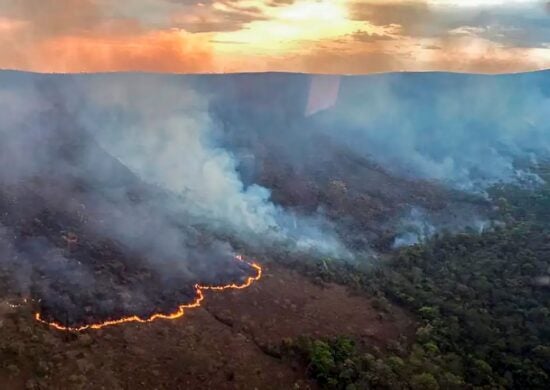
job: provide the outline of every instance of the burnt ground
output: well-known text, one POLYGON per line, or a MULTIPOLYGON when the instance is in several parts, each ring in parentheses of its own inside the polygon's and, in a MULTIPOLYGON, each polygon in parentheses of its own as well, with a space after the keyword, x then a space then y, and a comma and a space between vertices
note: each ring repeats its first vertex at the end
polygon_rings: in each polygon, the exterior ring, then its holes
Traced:
MULTIPOLYGON (((66 183, 53 181, 13 186, 0 182, 0 266, 7 272, 2 276, 12 292, 38 301, 42 318, 65 326, 76 327, 134 315, 147 318, 157 313, 168 314, 177 311, 179 305, 194 302, 196 295, 195 284, 210 285, 240 284, 254 272, 248 265, 236 261, 231 254, 210 249, 212 238, 195 232, 194 238, 197 243, 184 249, 195 251, 205 257, 188 258, 196 253, 176 254, 173 259, 165 257, 165 263, 153 256, 148 256, 110 236, 108 227, 101 223, 102 213, 113 210, 112 206, 102 205, 97 209, 86 208, 86 204, 98 205, 98 195, 94 203, 87 201, 86 196, 92 190, 63 187, 66 183), (54 195, 49 191, 49 187, 56 187, 54 195), (170 273, 164 272, 171 265, 170 273)), ((155 211, 147 209, 147 224, 155 225, 155 211)), ((150 230, 144 232, 153 240, 163 241, 161 235, 150 230)), ((177 234, 186 235, 186 230, 178 226, 177 234)), ((141 208, 126 210, 130 213, 141 208)), ((115 219, 109 218, 111 225, 115 219)))
POLYGON ((10 284, 9 291, 38 301, 43 318, 72 328, 133 315, 147 318, 157 313, 167 314, 175 312, 181 304, 193 302, 196 297, 195 285, 222 285, 243 282, 254 271, 243 263, 235 261, 235 254, 228 244, 200 228, 190 224, 174 196, 142 181, 120 162, 100 147, 91 136, 71 121, 71 117, 62 106, 54 106, 51 110, 38 116, 43 126, 24 128, 0 136, 0 162, 4 168, 0 169, 0 266, 7 271, 4 280, 10 284), (23 151, 34 159, 20 158, 23 151))
POLYGON ((80 333, 71 333, 56 331, 34 321, 32 317, 32 304, 10 309, 5 300, 0 305, 0 388, 111 389, 265 389, 316 388, 306 377, 306 368, 281 359, 272 347, 287 339, 303 335, 336 336, 344 332, 364 342, 382 347, 392 340, 411 336, 414 331, 414 322, 403 312, 394 306, 384 315, 374 308, 369 297, 353 295, 344 286, 315 283, 293 270, 274 264, 266 264, 264 268, 264 278, 246 290, 217 292, 206 292, 205 306, 187 311, 185 317, 175 320, 161 320, 148 324, 129 324, 80 333))

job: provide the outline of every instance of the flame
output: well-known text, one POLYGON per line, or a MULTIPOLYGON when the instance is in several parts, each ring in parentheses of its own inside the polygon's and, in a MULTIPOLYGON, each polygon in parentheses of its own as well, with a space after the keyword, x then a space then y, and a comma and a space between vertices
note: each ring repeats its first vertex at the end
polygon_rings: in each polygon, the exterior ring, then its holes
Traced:
POLYGON ((134 322, 143 323, 153 322, 158 319, 162 319, 173 320, 182 317, 185 309, 188 309, 200 307, 204 297, 203 291, 207 290, 220 291, 231 289, 244 289, 250 286, 256 281, 260 279, 262 275, 262 267, 256 263, 246 261, 240 256, 235 256, 237 260, 245 263, 256 271, 256 276, 249 276, 243 284, 231 284, 220 286, 212 286, 195 284, 196 296, 193 302, 180 305, 175 312, 168 314, 156 313, 147 318, 142 318, 136 315, 84 325, 79 327, 75 327, 65 326, 57 322, 50 322, 43 319, 40 312, 35 312, 35 319, 39 322, 58 330, 65 331, 79 332, 90 329, 97 330, 105 327, 134 322))

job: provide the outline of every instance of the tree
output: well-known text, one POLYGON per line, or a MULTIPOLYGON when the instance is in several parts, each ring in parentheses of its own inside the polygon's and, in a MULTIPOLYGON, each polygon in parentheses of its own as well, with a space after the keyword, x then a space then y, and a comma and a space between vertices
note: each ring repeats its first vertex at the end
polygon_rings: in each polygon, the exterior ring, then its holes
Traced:
POLYGON ((437 390, 440 388, 438 383, 432 374, 428 373, 418 374, 413 376, 410 382, 410 385, 413 390, 437 390))

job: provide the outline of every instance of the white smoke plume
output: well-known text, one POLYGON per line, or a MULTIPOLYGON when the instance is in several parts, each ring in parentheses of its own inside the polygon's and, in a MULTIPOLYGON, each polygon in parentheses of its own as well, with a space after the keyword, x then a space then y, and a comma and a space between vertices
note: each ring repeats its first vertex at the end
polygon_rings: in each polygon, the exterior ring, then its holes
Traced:
POLYGON ((550 75, 547 71, 538 73, 500 76, 487 76, 448 74, 393 74, 356 77, 342 77, 338 99, 334 107, 314 115, 309 125, 350 146, 357 152, 373 159, 386 168, 407 176, 440 181, 462 190, 481 192, 488 186, 500 181, 537 182, 537 177, 516 166, 517 159, 547 157, 550 153, 550 125, 547 119, 550 112, 550 75))
POLYGON ((435 234, 436 229, 425 213, 421 210, 415 207, 413 207, 407 216, 402 219, 399 227, 398 228, 399 233, 395 238, 393 244, 393 248, 399 248, 414 245, 425 241, 435 234))
POLYGON ((148 75, 56 76, 13 73, 0 74, 0 108, 4 115, 0 128, 0 227, 0 267, 14 271, 18 293, 43 298, 40 305, 47 318, 69 324, 89 323, 91 317, 105 318, 136 314, 148 317, 161 301, 164 310, 172 310, 179 304, 194 299, 194 283, 217 284, 242 281, 252 270, 234 260, 236 245, 254 252, 266 248, 265 253, 272 249, 317 256, 348 257, 349 253, 321 215, 302 217, 270 202, 270 191, 256 184, 245 186, 239 176, 235 156, 217 142, 217 129, 208 112, 208 99, 185 82, 185 78, 148 75))
POLYGON ((135 174, 145 181, 177 195, 181 202, 170 205, 195 223, 200 223, 218 232, 234 234, 249 245, 282 245, 291 250, 335 257, 349 257, 349 253, 339 241, 328 222, 320 216, 308 217, 295 215, 272 203, 269 190, 256 184, 245 187, 237 171, 237 163, 233 154, 216 143, 218 131, 208 112, 208 98, 194 89, 182 78, 178 79, 148 75, 107 75, 102 77, 81 78, 61 88, 63 97, 77 121, 105 150, 118 159, 135 174))

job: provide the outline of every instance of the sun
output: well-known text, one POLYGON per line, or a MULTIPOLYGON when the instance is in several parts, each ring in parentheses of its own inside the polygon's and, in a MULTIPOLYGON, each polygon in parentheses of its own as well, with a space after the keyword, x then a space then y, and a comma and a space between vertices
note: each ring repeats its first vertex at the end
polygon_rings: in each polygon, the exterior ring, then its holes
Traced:
POLYGON ((312 0, 306 1, 297 2, 289 6, 282 9, 277 15, 280 20, 317 22, 324 21, 339 22, 347 20, 347 10, 342 2, 334 1, 330 1, 326 0, 322 1, 317 1, 312 0))
MULTIPOLYGON (((298 0, 293 3, 285 6, 275 7, 267 7, 262 9, 266 19, 251 22, 238 31, 221 33, 216 36, 217 41, 239 43, 239 52, 250 51, 254 53, 272 53, 282 52, 303 46, 305 42, 317 42, 334 39, 348 35, 360 29, 365 30, 371 29, 366 22, 352 20, 349 16, 346 2, 342 0, 298 0)), ((226 46, 220 49, 234 49, 226 46)))

